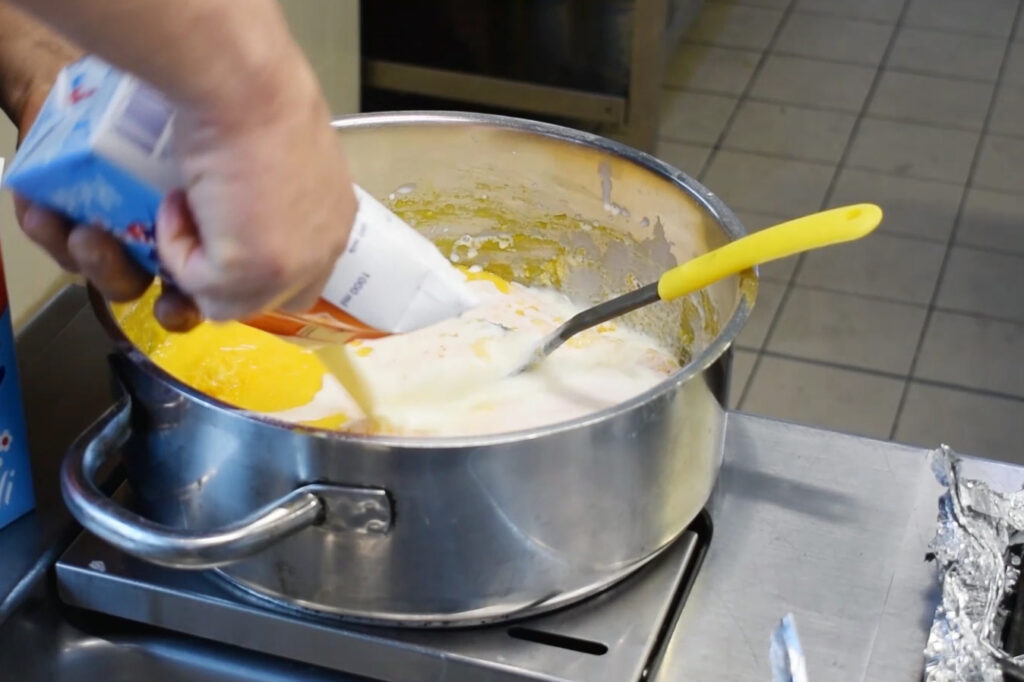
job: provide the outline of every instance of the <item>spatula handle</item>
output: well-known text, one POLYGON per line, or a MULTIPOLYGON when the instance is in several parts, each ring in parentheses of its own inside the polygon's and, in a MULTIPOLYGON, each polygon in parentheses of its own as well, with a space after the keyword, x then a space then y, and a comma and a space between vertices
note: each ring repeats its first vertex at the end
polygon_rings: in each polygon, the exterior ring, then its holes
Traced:
POLYGON ((712 283, 760 264, 824 246, 855 240, 867 235, 877 227, 883 217, 881 208, 872 204, 858 204, 823 211, 761 230, 691 260, 664 273, 658 280, 658 295, 663 300, 671 300, 687 295, 712 283))

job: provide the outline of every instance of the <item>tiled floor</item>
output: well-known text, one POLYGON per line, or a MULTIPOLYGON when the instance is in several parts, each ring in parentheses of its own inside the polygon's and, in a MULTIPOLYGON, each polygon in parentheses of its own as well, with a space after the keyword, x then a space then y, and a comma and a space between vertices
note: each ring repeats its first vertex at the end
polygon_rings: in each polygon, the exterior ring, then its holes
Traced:
POLYGON ((720 194, 750 230, 825 207, 863 201, 879 202, 887 214, 882 228, 868 240, 765 266, 757 309, 737 343, 732 400, 739 409, 860 434, 929 446, 945 442, 964 452, 1024 462, 1024 35, 1021 0, 710 0, 667 68, 659 154, 720 194))

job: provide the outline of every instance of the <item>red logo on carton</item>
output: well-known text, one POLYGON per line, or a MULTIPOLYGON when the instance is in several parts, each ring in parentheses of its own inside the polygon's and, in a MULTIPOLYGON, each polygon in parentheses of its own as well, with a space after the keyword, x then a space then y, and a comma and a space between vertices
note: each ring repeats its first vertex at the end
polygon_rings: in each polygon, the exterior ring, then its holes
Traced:
POLYGON ((155 244, 155 233, 154 226, 148 226, 140 222, 134 222, 129 224, 125 231, 125 237, 128 242, 133 243, 138 243, 150 245, 155 244))
POLYGON ((72 80, 69 96, 70 103, 73 105, 91 97, 95 93, 96 89, 92 88, 87 89, 82 86, 82 76, 80 75, 72 80))
POLYGON ((80 87, 76 87, 71 91, 70 96, 71 104, 75 104, 88 98, 95 92, 95 89, 91 89, 85 90, 80 87))

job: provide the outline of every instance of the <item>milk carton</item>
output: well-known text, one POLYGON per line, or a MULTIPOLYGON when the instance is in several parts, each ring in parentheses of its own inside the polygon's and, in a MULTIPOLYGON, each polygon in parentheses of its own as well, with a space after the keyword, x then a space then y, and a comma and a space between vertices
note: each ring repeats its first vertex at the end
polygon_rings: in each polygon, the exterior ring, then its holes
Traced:
MULTIPOLYGON (((4 280, 2 260, 0 258, 0 529, 34 508, 34 499, 30 473, 28 448, 24 415, 14 351, 14 339, 11 317, 4 280)), ((0 159, 0 174, 3 169, 3 159, 0 159)))
MULTIPOLYGON (((94 225, 117 235, 137 262, 156 275, 160 268, 155 246, 155 217, 164 194, 183 185, 174 151, 174 111, 168 100, 147 85, 94 57, 87 57, 63 69, 3 183, 29 199, 66 215, 78 223, 94 225)), ((247 322, 280 334, 343 340, 356 336, 410 331, 457 315, 476 304, 461 274, 423 237, 359 187, 355 188, 359 206, 348 246, 337 262, 316 307, 304 314, 269 313, 247 322)))
POLYGON ((173 112, 164 99, 137 80, 127 78, 101 60, 88 56, 61 71, 26 139, 11 164, 3 184, 35 202, 63 213, 78 223, 98 226, 118 236, 141 266, 155 274, 159 265, 155 251, 154 228, 156 213, 163 194, 180 185, 170 140, 173 112))

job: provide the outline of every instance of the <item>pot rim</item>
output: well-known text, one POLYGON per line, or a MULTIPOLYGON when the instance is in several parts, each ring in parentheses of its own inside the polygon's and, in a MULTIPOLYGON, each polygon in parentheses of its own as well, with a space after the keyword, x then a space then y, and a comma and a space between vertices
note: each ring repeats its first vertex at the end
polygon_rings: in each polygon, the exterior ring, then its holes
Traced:
MULTIPOLYGON (((707 369, 728 349, 748 319, 756 298, 758 281, 757 267, 739 274, 740 300, 731 317, 705 349, 662 382, 630 399, 599 411, 571 420, 529 429, 475 436, 422 437, 362 435, 292 423, 236 407, 200 392, 178 380, 155 364, 128 339, 114 319, 107 302, 93 287, 89 286, 89 298, 97 318, 120 352, 124 354, 139 368, 191 398, 213 409, 252 421, 342 443, 415 450, 444 448, 459 449, 499 445, 529 440, 593 425, 633 410, 671 392, 707 369)), ((501 115, 448 111, 403 111, 347 115, 332 121, 332 127, 339 129, 427 124, 434 125, 457 125, 474 124, 531 133, 563 142, 589 147, 623 158, 660 176, 701 204, 718 222, 731 240, 743 237, 746 231, 737 217, 720 198, 687 174, 649 154, 624 144, 590 133, 554 124, 501 115)))

